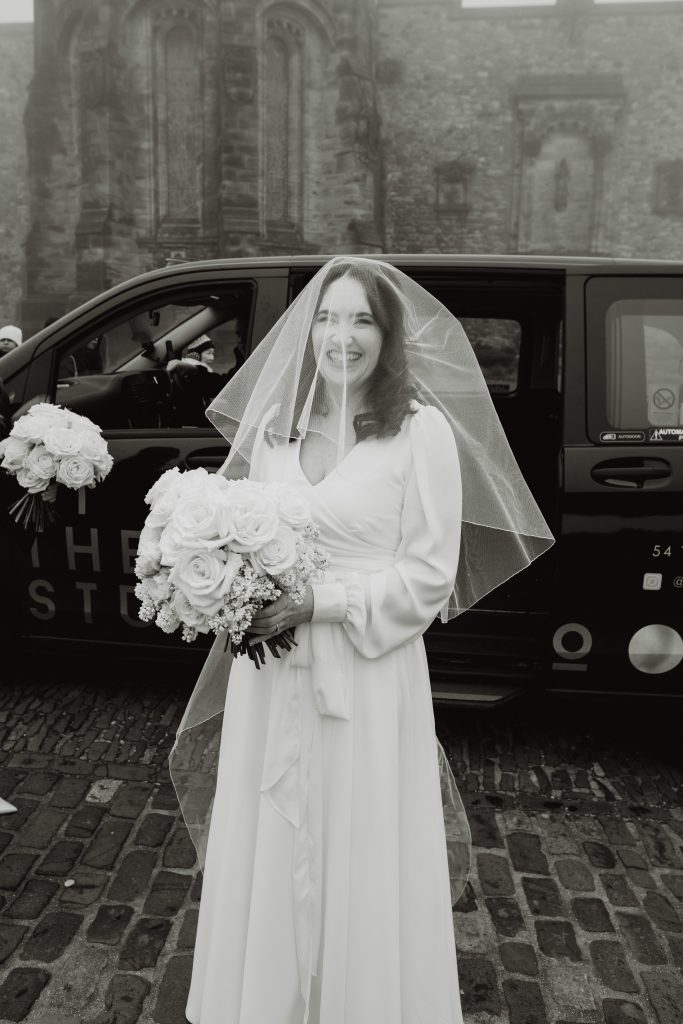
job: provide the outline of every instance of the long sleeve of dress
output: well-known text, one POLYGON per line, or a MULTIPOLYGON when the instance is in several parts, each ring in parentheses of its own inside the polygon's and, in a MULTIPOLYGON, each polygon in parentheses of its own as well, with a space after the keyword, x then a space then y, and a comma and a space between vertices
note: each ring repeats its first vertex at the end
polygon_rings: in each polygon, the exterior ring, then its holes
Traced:
POLYGON ((401 524, 401 542, 392 567, 341 583, 327 583, 314 586, 314 621, 341 621, 346 634, 362 656, 376 658, 420 636, 444 606, 453 588, 459 558, 462 509, 462 487, 456 442, 445 418, 435 407, 422 407, 410 419, 408 425, 412 462, 406 483, 401 524))

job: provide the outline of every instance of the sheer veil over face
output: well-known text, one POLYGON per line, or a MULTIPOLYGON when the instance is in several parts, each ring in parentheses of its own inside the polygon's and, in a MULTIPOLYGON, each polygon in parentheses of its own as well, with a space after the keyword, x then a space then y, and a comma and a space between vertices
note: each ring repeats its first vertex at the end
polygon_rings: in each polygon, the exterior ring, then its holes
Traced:
MULTIPOLYGON (((322 439, 329 459, 338 464, 352 445, 370 437, 394 436, 419 403, 436 407, 446 418, 456 440, 463 493, 462 534, 459 568, 450 599, 441 612, 444 621, 467 610, 489 592, 530 564, 554 542, 550 531, 522 475, 499 420, 475 354, 460 323, 439 301, 406 275, 389 264, 370 258, 341 256, 333 258, 311 280, 208 409, 207 415, 232 445, 223 473, 236 477, 249 475, 255 446, 263 437, 270 445, 290 443, 312 435, 322 439)), ((421 499, 429 504, 439 501, 439 494, 428 494, 421 499)))

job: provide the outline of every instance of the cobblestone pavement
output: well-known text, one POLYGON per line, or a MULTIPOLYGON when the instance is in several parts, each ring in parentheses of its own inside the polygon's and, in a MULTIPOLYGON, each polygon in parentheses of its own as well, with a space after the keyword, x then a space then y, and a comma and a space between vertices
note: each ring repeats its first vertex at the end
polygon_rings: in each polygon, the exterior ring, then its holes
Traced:
MULTIPOLYGON (((683 1019, 683 857, 683 761, 669 708, 627 721, 619 710, 599 716, 589 704, 572 708, 534 703, 488 712, 437 709, 437 728, 459 780, 473 832, 474 859, 470 882, 454 913, 465 1024, 583 1024, 679 1024, 683 1019)), ((183 1024, 201 880, 167 773, 166 758, 190 685, 188 678, 160 683, 122 671, 106 676, 52 667, 5 680, 0 689, 0 793, 18 806, 19 813, 0 817, 0 1020, 47 1024, 183 1024)))

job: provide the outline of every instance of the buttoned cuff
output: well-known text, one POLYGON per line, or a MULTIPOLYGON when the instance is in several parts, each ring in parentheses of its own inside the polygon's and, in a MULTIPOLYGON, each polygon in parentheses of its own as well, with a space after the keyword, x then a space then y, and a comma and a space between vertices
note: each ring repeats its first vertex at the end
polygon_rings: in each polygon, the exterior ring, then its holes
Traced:
POLYGON ((346 616, 347 604, 346 586, 338 582, 312 584, 314 609, 311 622, 343 622, 346 616))

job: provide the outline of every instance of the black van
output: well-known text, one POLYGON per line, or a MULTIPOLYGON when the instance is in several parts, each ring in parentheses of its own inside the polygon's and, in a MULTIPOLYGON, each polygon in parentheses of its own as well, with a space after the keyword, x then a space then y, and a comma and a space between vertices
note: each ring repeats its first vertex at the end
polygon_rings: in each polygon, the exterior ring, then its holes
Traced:
MULTIPOLYGON (((536 689, 607 694, 683 694, 683 264, 594 258, 448 255, 384 256, 428 289, 460 319, 474 345, 504 429, 525 476, 558 541, 552 550, 464 615, 445 626, 434 624, 426 637, 435 700, 494 703, 536 689)), ((218 468, 227 454, 225 442, 203 416, 207 404, 327 257, 303 257, 196 262, 169 267, 129 280, 72 311, 1 359, 0 367, 15 418, 37 401, 52 401, 86 414, 102 426, 116 466, 95 490, 59 493, 59 524, 34 540, 2 518, 4 617, 20 645, 119 652, 133 657, 200 659, 207 642, 189 646, 138 620, 133 571, 137 539, 146 513, 143 496, 160 473, 173 466, 218 468), (209 369, 176 358, 203 334, 213 342, 216 359, 209 369)), ((12 501, 14 483, 3 474, 1 504, 12 501)))

